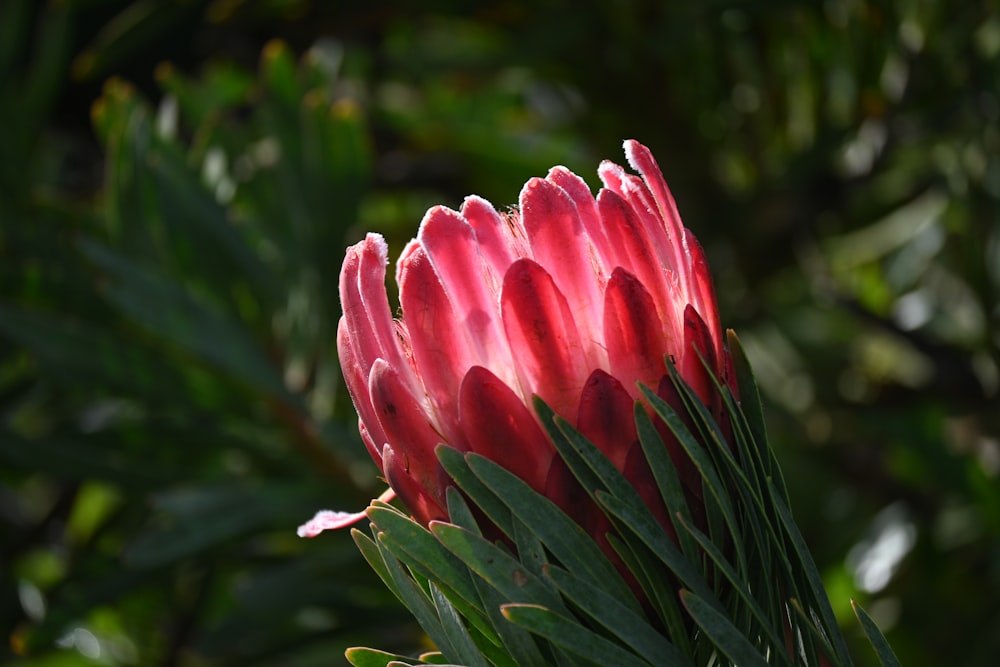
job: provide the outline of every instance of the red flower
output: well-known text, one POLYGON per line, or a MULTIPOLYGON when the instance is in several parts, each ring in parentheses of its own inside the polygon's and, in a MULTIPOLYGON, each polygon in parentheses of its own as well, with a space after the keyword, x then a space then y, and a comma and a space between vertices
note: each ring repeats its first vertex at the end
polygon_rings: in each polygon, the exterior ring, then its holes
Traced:
MULTIPOLYGON (((433 453, 438 443, 484 455, 509 469, 593 530, 603 519, 578 502, 582 493, 544 433, 530 405, 535 394, 592 440, 635 485, 665 523, 666 516, 636 438, 632 409, 640 381, 671 401, 677 401, 664 364, 668 357, 706 405, 719 416, 722 404, 699 353, 715 376, 732 385, 729 356, 722 342, 714 291, 701 247, 683 225, 658 166, 646 146, 627 140, 625 156, 641 178, 607 161, 597 170, 604 186, 595 198, 583 180, 563 167, 554 167, 544 179, 534 178, 523 187, 516 212, 501 214, 480 197, 467 197, 460 211, 433 207, 396 264, 402 315, 394 320, 383 283, 389 249, 377 233, 348 249, 339 290, 344 311, 338 331, 338 349, 347 385, 359 415, 362 438, 390 485, 416 519, 423 524, 446 517, 445 490, 450 482, 433 453)), ((701 499, 701 479, 664 427, 665 441, 693 500, 701 499)), ((308 535, 362 516, 323 512, 299 531, 308 535)))

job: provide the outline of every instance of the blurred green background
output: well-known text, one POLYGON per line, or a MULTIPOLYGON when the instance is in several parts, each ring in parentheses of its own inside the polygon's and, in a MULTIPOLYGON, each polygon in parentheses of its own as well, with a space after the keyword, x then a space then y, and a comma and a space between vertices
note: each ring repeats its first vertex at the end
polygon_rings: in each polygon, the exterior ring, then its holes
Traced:
POLYGON ((711 258, 724 322, 740 332, 764 390, 771 434, 791 486, 794 508, 862 665, 872 664, 849 612, 855 596, 874 614, 906 665, 995 665, 1000 648, 1000 13, 999 3, 932 0, 786 2, 610 0, 585 6, 565 0, 458 2, 311 2, 304 0, 3 0, 0 17, 0 661, 26 665, 337 665, 346 646, 362 644, 406 652, 421 647, 421 634, 364 564, 346 532, 300 541, 294 528, 319 508, 359 509, 381 489, 360 440, 336 361, 337 279, 344 248, 370 230, 382 231, 398 254, 430 204, 458 205, 471 192, 510 206, 525 180, 563 163, 595 186, 599 159, 622 161, 621 140, 634 137, 654 149, 684 216, 711 258))

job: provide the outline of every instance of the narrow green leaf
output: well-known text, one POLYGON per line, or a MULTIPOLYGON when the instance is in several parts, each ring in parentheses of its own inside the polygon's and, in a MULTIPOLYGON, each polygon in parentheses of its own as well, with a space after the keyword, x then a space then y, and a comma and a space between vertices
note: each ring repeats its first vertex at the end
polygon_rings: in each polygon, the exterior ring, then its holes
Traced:
POLYGON ((345 652, 345 656, 353 667, 387 667, 394 662, 405 665, 413 665, 413 662, 407 662, 409 659, 404 656, 394 654, 370 648, 360 647, 350 647, 345 652))
POLYGON ((602 665, 613 665, 617 667, 647 667, 651 664, 609 640, 598 635, 571 619, 556 613, 542 606, 526 604, 509 604, 503 606, 503 613, 511 621, 550 641, 587 662, 602 665))
POLYGON ((503 550, 479 536, 455 525, 438 522, 431 522, 431 530, 443 544, 474 572, 495 588, 505 597, 506 601, 539 604, 561 609, 563 605, 556 591, 503 550))
POLYGON ((432 582, 430 586, 431 598, 441 623, 442 630, 446 634, 455 653, 448 656, 452 659, 457 660, 469 667, 488 667, 480 649, 476 645, 462 621, 458 613, 438 587, 432 582))
POLYGON ((582 528, 551 501, 537 493, 524 482, 500 466, 479 455, 468 453, 467 458, 470 468, 510 509, 537 537, 562 565, 621 600, 634 599, 629 605, 635 607, 634 597, 619 573, 607 559, 596 543, 582 528))
MULTIPOLYGON (((782 664, 791 664, 788 658, 782 651, 784 644, 783 639, 776 633, 775 628, 780 626, 780 617, 767 615, 754 597, 754 592, 760 590, 756 581, 752 583, 745 580, 734 570, 732 566, 715 544, 692 524, 682 521, 683 529, 695 539, 706 555, 716 567, 731 584, 736 594, 743 602, 752 616, 756 619, 758 628, 768 639, 776 657, 782 660, 782 664)), ((767 591, 767 582, 759 582, 767 591)), ((764 573, 765 578, 769 573, 764 573)))
POLYGON ((449 518, 450 522, 476 534, 482 534, 477 522, 460 491, 455 486, 449 486, 446 491, 449 518))
POLYGON ((489 519, 506 535, 512 539, 514 532, 512 523, 511 512, 505 503, 470 470, 465 454, 445 445, 439 445, 435 450, 439 461, 444 469, 471 501, 484 512, 489 519))
POLYGON ((636 535, 677 577, 683 584, 696 591, 720 610, 723 606, 718 601, 706 580, 706 575, 699 565, 686 559, 679 549, 656 521, 649 516, 635 513, 631 507, 615 496, 602 492, 598 496, 600 503, 626 527, 636 535))
POLYGON ((508 601, 494 588, 484 580, 477 577, 474 582, 480 595, 481 604, 493 626, 499 639, 509 655, 518 667, 546 667, 550 664, 542 655, 535 641, 527 631, 509 622, 502 614, 500 607, 508 601))
POLYGON ((679 518, 683 517, 689 521, 691 516, 684 490, 666 446, 656 429, 644 406, 637 401, 634 408, 634 415, 639 441, 665 504, 669 511, 682 551, 687 558, 695 560, 698 556, 697 546, 687 533, 681 529, 679 518))
POLYGON ((425 577, 446 586, 463 598, 466 602, 474 605, 478 600, 478 596, 467 568, 435 538, 433 534, 411 519, 384 505, 374 502, 365 513, 381 533, 382 541, 392 549, 394 555, 411 567, 418 568, 425 577))
MULTIPOLYGON (((389 590, 398 598, 402 601, 402 595, 399 591, 390 575, 385 563, 384 558, 378 546, 375 541, 356 528, 351 528, 351 535, 354 541, 362 555, 389 590)), ((373 525, 372 528, 373 534, 377 535, 373 525)))
POLYGON ((816 565, 790 511, 783 501, 781 492, 772 481, 770 487, 772 500, 784 527, 785 533, 791 544, 796 560, 793 564, 793 570, 805 576, 809 586, 808 592, 812 602, 817 608, 810 610, 819 614, 823 629, 832 641, 837 660, 846 665, 851 665, 850 655, 844 637, 840 631, 816 565))
MULTIPOLYGON (((641 390, 654 411, 668 426, 703 477, 703 487, 713 499, 721 513, 734 544, 738 566, 745 569, 745 556, 743 552, 740 528, 735 516, 735 512, 729 499, 729 489, 720 478, 715 464, 702 444, 691 434, 674 408, 648 388, 642 386, 641 390)), ((682 395, 690 390, 672 367, 668 366, 682 395)), ((692 418, 697 414, 692 409, 692 418)), ((710 509, 711 505, 707 504, 705 509, 710 509)), ((700 404, 700 400, 695 397, 695 401, 700 404)))
POLYGON ((450 637, 443 627, 428 594, 403 568, 402 564, 393 555, 389 547, 384 544, 381 533, 377 537, 377 543, 382 554, 386 569, 395 586, 395 592, 436 646, 443 652, 449 655, 455 655, 458 651, 451 643, 450 637))
POLYGON ((634 535, 619 536, 614 534, 608 534, 609 542, 624 564, 637 580, 642 591, 646 594, 658 617, 666 629, 666 633, 684 656, 691 657, 692 649, 686 615, 682 609, 677 594, 677 581, 662 562, 634 535))
POLYGON ((882 667, 901 667, 898 659, 886 639, 877 625, 871 617, 862 606, 852 599, 851 604, 855 614, 860 622, 865 634, 872 646, 879 660, 882 667))
POLYGON ((647 623, 643 615, 623 605, 614 598, 567 571, 551 564, 546 569, 546 576, 552 579, 566 598, 601 625, 636 654, 655 665, 674 665, 683 666, 691 664, 674 645, 647 623))
POLYGON ((692 618, 712 641, 721 653, 727 656, 733 663, 742 667, 767 667, 767 662, 757 649, 750 642, 728 619, 715 608, 690 591, 681 591, 681 599, 692 618))

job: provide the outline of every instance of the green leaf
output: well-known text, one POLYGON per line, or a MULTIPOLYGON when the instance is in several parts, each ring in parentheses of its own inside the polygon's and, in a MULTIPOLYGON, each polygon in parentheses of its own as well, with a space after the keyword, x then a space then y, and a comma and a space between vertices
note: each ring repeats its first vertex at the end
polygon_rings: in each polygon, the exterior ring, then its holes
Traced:
POLYGON ((785 534, 790 542, 796 560, 792 564, 792 572, 804 576, 809 588, 810 602, 816 606, 812 610, 819 615, 825 633, 830 636, 836 654, 835 658, 844 664, 851 664, 849 652, 844 637, 840 631, 816 565, 790 511, 783 501, 781 492, 772 480, 770 487, 772 501, 784 526, 785 534))
POLYGON ((505 597, 507 601, 540 604, 560 609, 564 606, 555 590, 507 553, 478 535, 452 524, 440 522, 432 522, 430 528, 442 543, 474 572, 495 588, 505 597))
MULTIPOLYGON (((667 425, 703 477, 703 488, 711 497, 725 522, 726 527, 733 540, 736 555, 739 566, 745 570, 745 556, 743 550, 740 527, 736 519, 735 511, 730 501, 728 487, 722 480, 716 467, 705 447, 690 432, 674 408, 648 388, 641 386, 641 390, 654 411, 667 425)), ((672 365, 667 365, 681 396, 691 391, 678 375, 672 365)), ((713 507, 706 499, 706 509, 710 511, 713 507)), ((693 418, 697 414, 689 404, 693 418)), ((696 396, 693 401, 700 405, 700 401, 696 396)))
POLYGON ((130 260, 107 247, 92 241, 84 240, 80 246, 88 258, 110 274, 114 279, 107 292, 109 299, 152 333, 209 362, 256 387, 273 395, 291 400, 281 377, 254 340, 243 327, 188 292, 180 285, 164 275, 130 260))
POLYGON ((660 667, 668 667, 669 663, 649 663, 611 641, 600 636, 582 626, 576 621, 554 612, 540 605, 524 604, 508 604, 503 607, 503 614, 511 621, 548 640, 580 658, 587 663, 601 665, 614 665, 618 667, 647 667, 654 664, 660 667))
POLYGON ((871 644, 879 660, 882 667, 900 667, 899 661, 888 642, 874 621, 864 608, 854 600, 850 601, 855 614, 862 626, 863 631, 871 644))
POLYGON ((789 658, 780 651, 784 648, 784 641, 776 632, 775 624, 777 619, 781 618, 779 609, 769 616, 761 607, 754 595, 760 595, 762 590, 769 588, 766 582, 748 582, 736 572, 722 553, 712 541, 694 526, 685 522, 682 528, 694 538, 717 569, 732 584, 733 590, 757 622, 757 629, 765 635, 770 642, 777 658, 784 658, 783 663, 790 664, 789 658))
POLYGON ((376 537, 376 543, 382 555, 385 567, 394 585, 394 590, 413 615, 419 624, 438 648, 448 655, 454 655, 458 652, 451 642, 451 638, 442 625, 433 604, 427 591, 416 582, 413 577, 407 574, 399 560, 393 556, 389 547, 384 544, 381 533, 376 537))
POLYGON ((509 622, 507 618, 502 614, 501 606, 508 601, 493 587, 484 580, 477 577, 474 582, 480 595, 481 604, 493 626, 502 645, 518 667, 545 667, 549 664, 542 655, 535 641, 527 631, 509 622))
POLYGON ((668 450, 643 405, 637 401, 634 408, 634 414, 639 441, 665 504, 669 511, 682 552, 689 559, 695 559, 699 557, 697 545, 681 527, 681 518, 690 522, 691 516, 684 490, 668 450))
POLYGON ((677 580, 657 557, 634 535, 619 536, 614 534, 608 534, 608 541, 638 582, 641 589, 646 595, 666 630, 667 635, 684 655, 689 656, 693 653, 686 616, 677 597, 677 580))
POLYGON ((430 583, 431 598, 441 623, 442 630, 448 638, 454 653, 448 654, 451 659, 458 660, 469 667, 488 667, 486 660, 482 656, 480 649, 473 640, 454 607, 434 583, 430 583))
POLYGON ((500 497, 481 481, 471 469, 464 453, 444 445, 439 445, 435 450, 439 461, 444 469, 460 488, 478 508, 482 510, 486 515, 504 534, 513 539, 514 531, 510 510, 500 497))
POLYGON ((721 653, 727 656, 733 663, 742 667, 767 667, 767 662, 760 653, 740 631, 732 625, 729 619, 715 608, 690 591, 681 591, 682 601, 692 618, 712 641, 721 653))
POLYGON ((407 657, 369 648, 359 647, 352 647, 345 650, 345 656, 353 667, 387 667, 394 662, 404 665, 408 665, 421 664, 418 662, 413 662, 407 657))
POLYGON ((380 532, 382 541, 392 549, 394 555, 412 567, 417 569, 430 580, 445 586, 454 592, 468 603, 474 605, 478 602, 478 595, 473 585, 469 570, 426 529, 416 522, 395 510, 381 503, 373 502, 366 512, 368 517, 380 532))
POLYGON ((553 565, 546 567, 546 575, 553 580, 566 597, 576 606, 606 628, 614 636, 639 656, 656 665, 692 665, 681 652, 662 635, 649 625, 642 614, 626 607, 612 597, 565 570, 553 565))
POLYGON ((637 602, 619 573, 609 561, 591 537, 572 519, 550 500, 537 493, 524 482, 500 466, 479 455, 467 454, 470 469, 484 482, 537 537, 562 565, 618 599, 626 602, 626 606, 637 608, 637 602))

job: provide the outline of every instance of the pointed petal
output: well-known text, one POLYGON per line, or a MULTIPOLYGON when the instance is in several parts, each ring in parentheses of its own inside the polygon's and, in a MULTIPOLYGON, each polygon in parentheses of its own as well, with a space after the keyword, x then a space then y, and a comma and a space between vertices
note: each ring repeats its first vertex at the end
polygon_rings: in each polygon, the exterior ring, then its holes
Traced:
POLYGON ((457 446, 458 435, 456 402, 460 383, 466 369, 476 362, 477 356, 470 348, 470 342, 464 331, 441 282, 423 248, 418 244, 410 244, 399 262, 400 301, 409 333, 409 342, 424 388, 435 408, 433 418, 445 438, 457 446))
POLYGON ((636 431, 633 416, 633 399, 618 380, 607 373, 599 369, 592 372, 584 386, 581 396, 577 422, 577 429, 601 450, 619 471, 624 471, 626 456, 636 438, 636 431))
POLYGON ((656 386, 666 371, 664 365, 664 355, 678 350, 678 341, 674 340, 671 331, 662 327, 653 299, 640 281, 630 273, 621 268, 616 268, 606 288, 603 327, 611 371, 617 377, 626 378, 629 383, 627 389, 633 398, 638 398, 640 393, 635 383, 640 382, 651 388, 656 386))
MULTIPOLYGON (((455 319, 452 326, 466 336, 472 357, 462 367, 462 371, 476 364, 499 369, 509 369, 512 364, 499 315, 499 294, 502 278, 509 261, 498 274, 483 259, 474 229, 460 214, 444 207, 435 207, 429 211, 421 225, 418 241, 425 252, 453 309, 455 319)), ((505 380, 514 379, 507 372, 505 380)))
POLYGON ((690 256, 686 231, 683 225, 673 197, 664 179, 658 164, 647 147, 633 140, 626 140, 624 146, 627 160, 632 167, 641 174, 654 199, 657 210, 669 237, 672 251, 672 265, 678 273, 690 301, 694 289, 690 256))
POLYGON ((367 431, 370 435, 369 440, 365 441, 374 460, 380 461, 381 444, 385 442, 385 436, 371 400, 368 385, 370 366, 366 367, 361 364, 357 356, 357 350, 351 342, 349 330, 345 317, 341 317, 338 327, 337 341, 339 360, 347 388, 355 408, 359 415, 361 424, 367 427, 367 431), (378 448, 372 448, 369 443, 373 440, 379 442, 378 448))
POLYGON ((574 204, 584 229, 592 244, 600 253, 602 263, 607 264, 603 253, 609 248, 608 238, 597 211, 595 198, 586 182, 579 176, 562 166, 558 166, 551 169, 545 179, 560 188, 567 194, 574 204))
POLYGON ((386 243, 380 235, 369 233, 364 240, 348 249, 340 279, 340 294, 348 336, 358 362, 362 368, 369 368, 376 358, 382 358, 407 375, 406 380, 409 385, 413 380, 401 353, 385 287, 385 271, 388 264, 386 243))
POLYGON ((501 294, 501 313, 509 345, 517 361, 516 369, 523 399, 527 399, 533 394, 539 395, 560 415, 570 419, 576 414, 579 390, 589 373, 589 366, 585 358, 574 319, 565 299, 547 272, 534 261, 522 259, 515 262, 506 273, 501 294))
POLYGON ((715 353, 715 344, 704 321, 693 307, 688 305, 684 311, 685 329, 685 338, 683 354, 680 365, 681 374, 692 387, 706 406, 714 408, 719 399, 712 377, 719 374, 718 360, 715 353), (704 364, 699 355, 704 358, 704 364))
POLYGON ((526 241, 523 235, 514 231, 520 225, 516 220, 501 216, 488 201, 476 196, 470 196, 465 199, 460 212, 475 232, 483 260, 493 269, 497 276, 501 278, 509 265, 519 257, 528 256, 526 241))
POLYGON ((723 344, 721 325, 719 319, 716 296, 710 271, 702 246, 692 234, 688 238, 688 245, 691 257, 692 285, 691 303, 704 320, 710 334, 715 342, 714 347, 717 355, 721 357, 723 344))
MULTIPOLYGON (((602 270, 597 264, 575 204, 563 189, 543 179, 533 178, 525 185, 520 196, 520 208, 523 224, 529 239, 534 260, 547 270, 570 306, 571 311, 577 314, 577 323, 580 328, 596 329, 599 324, 602 290, 602 270)), ((584 340, 600 340, 588 331, 580 330, 584 340)), ((592 366, 600 366, 598 357, 591 360, 592 366)))
POLYGON ((545 482, 555 451, 552 445, 521 398, 489 370, 476 366, 469 370, 461 386, 459 404, 459 420, 471 451, 478 453, 503 466, 541 493, 545 487, 545 482))

